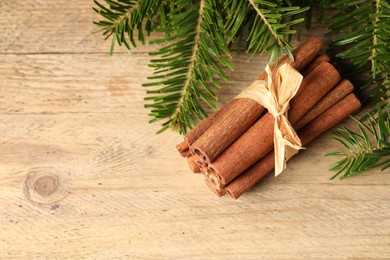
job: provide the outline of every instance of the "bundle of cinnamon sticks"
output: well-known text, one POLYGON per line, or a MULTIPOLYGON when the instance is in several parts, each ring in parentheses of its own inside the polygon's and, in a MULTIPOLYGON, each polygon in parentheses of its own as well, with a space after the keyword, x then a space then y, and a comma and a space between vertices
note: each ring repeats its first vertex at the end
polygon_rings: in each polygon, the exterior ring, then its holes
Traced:
MULTIPOLYGON (((253 186, 262 178, 273 169, 275 164, 273 148, 274 118, 265 108, 251 98, 235 98, 216 112, 202 121, 193 129, 185 135, 185 140, 176 146, 182 156, 187 158, 191 172, 203 172, 207 186, 219 196, 227 194, 236 199, 253 186)), ((290 109, 288 113, 288 119, 300 138, 303 146, 305 146, 321 134, 339 123, 360 108, 361 104, 353 93, 353 85, 346 79, 342 80, 340 75, 336 68, 329 63, 329 57, 321 53, 323 46, 321 41, 315 37, 311 37, 293 52, 295 61, 291 61, 287 56, 278 61, 279 66, 287 62, 303 75, 303 80, 297 93, 290 103, 290 109)), ((264 80, 268 77, 265 71, 258 79, 264 80)))

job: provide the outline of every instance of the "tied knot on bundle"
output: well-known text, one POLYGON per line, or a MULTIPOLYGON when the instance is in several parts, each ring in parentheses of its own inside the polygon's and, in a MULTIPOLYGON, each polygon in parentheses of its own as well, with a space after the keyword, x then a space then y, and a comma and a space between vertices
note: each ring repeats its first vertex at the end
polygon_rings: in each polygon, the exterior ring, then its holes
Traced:
POLYGON ((275 176, 279 175, 286 167, 286 161, 296 154, 303 147, 297 134, 288 120, 288 111, 290 107, 289 102, 297 93, 303 79, 303 76, 289 64, 282 64, 278 69, 273 69, 268 65, 266 66, 267 80, 258 80, 254 82, 254 89, 257 93, 257 101, 268 110, 270 114, 272 114, 275 120, 274 129, 274 142, 275 164, 275 176))

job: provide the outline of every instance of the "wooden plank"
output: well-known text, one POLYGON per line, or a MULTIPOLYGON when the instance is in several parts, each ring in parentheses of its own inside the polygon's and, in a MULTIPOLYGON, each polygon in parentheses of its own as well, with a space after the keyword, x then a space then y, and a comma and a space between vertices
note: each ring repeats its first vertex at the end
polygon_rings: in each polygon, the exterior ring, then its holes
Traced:
POLYGON ((7 54, 0 56, 0 75, 2 79, 2 97, 4 101, 1 105, 0 111, 20 113, 81 113, 90 112, 103 113, 112 112, 114 108, 116 112, 129 112, 127 104, 131 103, 138 107, 138 111, 146 113, 146 110, 142 109, 143 99, 145 90, 141 86, 141 82, 145 80, 149 72, 147 65, 148 59, 146 55, 138 56, 134 53, 130 58, 126 53, 113 58, 103 54, 95 55, 76 54, 72 55, 41 55, 37 54, 27 55, 13 55, 7 54), (137 69, 142 66, 142 70, 137 69))
MULTIPOLYGON (((0 1, 0 7, 1 11, 0 24, 3 33, 0 36, 0 53, 93 53, 100 52, 108 54, 111 42, 110 40, 104 41, 102 34, 94 34, 99 28, 92 22, 101 18, 92 9, 93 5, 93 1, 62 0, 50 1, 0 1)), ((151 45, 133 50, 136 52, 143 52, 151 50, 151 45)), ((125 53, 128 52, 123 48, 118 48, 117 51, 125 53)))

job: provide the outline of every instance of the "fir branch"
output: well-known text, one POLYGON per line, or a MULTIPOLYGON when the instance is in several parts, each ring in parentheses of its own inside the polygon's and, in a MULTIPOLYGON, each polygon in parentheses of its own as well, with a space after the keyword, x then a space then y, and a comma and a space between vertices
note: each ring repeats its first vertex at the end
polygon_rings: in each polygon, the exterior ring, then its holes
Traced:
MULTIPOLYGON (((278 36, 278 34, 275 27, 271 25, 271 21, 267 19, 267 18, 264 12, 256 5, 255 0, 249 0, 250 5, 252 6, 263 22, 270 34, 274 39, 277 44, 281 47, 285 47, 283 43, 278 36)), ((266 1, 256 1, 264 4, 268 4, 268 5, 273 8, 277 6, 277 4, 269 3, 263 3, 266 1)))
POLYGON ((162 6, 162 1, 154 0, 143 1, 129 0, 103 0, 104 4, 94 0, 95 6, 93 10, 105 19, 93 23, 102 28, 95 33, 102 32, 106 39, 112 36, 112 42, 110 50, 110 54, 113 54, 116 42, 120 47, 123 43, 129 51, 131 49, 130 44, 134 47, 137 46, 134 37, 134 32, 138 32, 138 40, 143 44, 145 44, 145 36, 144 29, 148 37, 153 30, 153 24, 155 21, 156 17, 160 17, 160 21, 164 21, 165 14, 165 10, 162 6))
POLYGON ((332 53, 337 57, 343 60, 344 74, 349 78, 355 79, 357 75, 360 79, 365 72, 370 75, 372 79, 368 79, 359 93, 366 104, 374 103, 385 100, 390 100, 390 86, 389 82, 390 64, 390 46, 388 43, 390 39, 390 31, 388 27, 388 20, 390 16, 390 5, 384 0, 370 0, 366 1, 334 1, 329 7, 340 10, 337 14, 328 20, 330 32, 328 35, 335 37, 331 47, 332 53))
POLYGON ((361 134, 344 127, 335 133, 336 139, 349 151, 345 152, 335 152, 328 155, 342 156, 342 159, 330 165, 330 169, 337 169, 338 171, 332 178, 341 175, 340 179, 360 174, 368 169, 382 166, 382 171, 390 166, 389 122, 390 108, 390 84, 389 80, 390 66, 390 33, 388 22, 390 15, 390 4, 384 0, 369 0, 367 1, 334 1, 328 6, 340 11, 328 20, 330 32, 328 35, 334 38, 331 47, 331 51, 339 61, 344 75, 353 81, 356 86, 360 86, 356 92, 365 105, 377 103, 376 117, 369 113, 359 121, 355 120, 361 134), (368 137, 370 135, 374 140, 373 144, 368 137), (365 82, 360 81, 367 75, 365 82))
POLYGON ((230 82, 225 73, 224 68, 232 69, 227 57, 231 56, 230 52, 225 45, 225 32, 222 13, 223 7, 218 1, 208 0, 201 0, 199 4, 193 4, 187 0, 175 1, 169 13, 169 22, 164 28, 160 28, 167 36, 163 39, 152 42, 161 43, 169 42, 170 44, 151 54, 162 58, 151 59, 151 66, 155 68, 154 76, 148 78, 155 81, 143 85, 147 87, 163 86, 158 89, 147 91, 148 94, 159 94, 145 98, 155 102, 144 106, 151 109, 152 122, 164 119, 168 119, 162 124, 162 128, 159 132, 163 131, 169 127, 177 129, 182 135, 187 131, 187 127, 192 128, 196 123, 194 117, 201 119, 208 115, 203 108, 205 102, 210 108, 217 109, 212 100, 219 100, 211 86, 221 88, 220 81, 230 82))
MULTIPOLYGON (((200 42, 201 27, 203 20, 203 16, 205 11, 204 8, 204 1, 202 0, 200 3, 199 12, 196 26, 195 30, 195 34, 193 42, 194 42, 192 49, 192 54, 189 61, 189 65, 183 86, 181 91, 181 95, 180 99, 177 104, 176 108, 172 115, 172 119, 177 119, 181 112, 182 114, 183 104, 186 100, 185 100, 191 84, 192 77, 194 73, 196 63, 197 59, 196 59, 198 54, 200 42)), ((184 128, 182 132, 185 132, 184 128)))
POLYGON ((390 105, 386 105, 383 110, 378 105, 375 115, 370 114, 367 120, 365 121, 354 119, 357 123, 359 133, 344 127, 333 133, 336 140, 337 140, 348 150, 344 152, 335 152, 327 154, 329 156, 333 156, 342 157, 342 159, 330 165, 329 170, 337 170, 336 174, 331 178, 333 179, 340 175, 340 179, 342 179, 358 175, 371 168, 380 167, 382 171, 390 167, 390 105))
POLYGON ((305 18, 296 16, 304 13, 309 10, 309 6, 304 7, 298 6, 292 6, 290 1, 265 1, 261 0, 237 1, 230 1, 226 1, 225 5, 228 11, 226 26, 230 33, 228 36, 228 43, 232 43, 237 37, 239 46, 243 45, 243 41, 245 41, 245 48, 247 53, 251 52, 251 59, 255 54, 269 52, 268 61, 273 62, 278 60, 284 50, 293 60, 291 41, 291 35, 294 35, 298 32, 292 27, 303 22, 305 18))

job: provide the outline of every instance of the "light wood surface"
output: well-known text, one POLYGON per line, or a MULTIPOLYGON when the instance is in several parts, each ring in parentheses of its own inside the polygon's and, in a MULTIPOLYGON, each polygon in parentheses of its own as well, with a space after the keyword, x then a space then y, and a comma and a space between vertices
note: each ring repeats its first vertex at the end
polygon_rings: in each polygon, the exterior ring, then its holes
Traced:
MULTIPOLYGON (((340 148, 328 132, 289 162, 287 171, 277 178, 269 176, 236 202, 227 197, 217 198, 206 186, 201 176, 191 174, 186 163, 175 150, 175 146, 181 139, 178 134, 171 132, 155 135, 159 125, 148 125, 148 111, 143 108, 145 92, 141 84, 150 73, 147 52, 155 46, 142 47, 129 54, 121 48, 113 57, 108 56, 109 42, 103 42, 101 36, 91 34, 96 28, 91 22, 97 18, 92 11, 92 1, 60 0, 21 1, 1 0, 0 5, 0 246, 0 259, 272 259, 304 259, 309 258, 344 259, 390 258, 390 175, 374 171, 342 181, 329 181, 331 174, 326 168, 333 160, 322 155, 340 148)), ((230 74, 234 84, 226 85, 220 93, 222 105, 256 78, 265 65, 263 57, 249 62, 242 56, 234 59, 235 71, 230 74)), ((323 28, 316 26, 311 32, 322 36, 323 28)))

